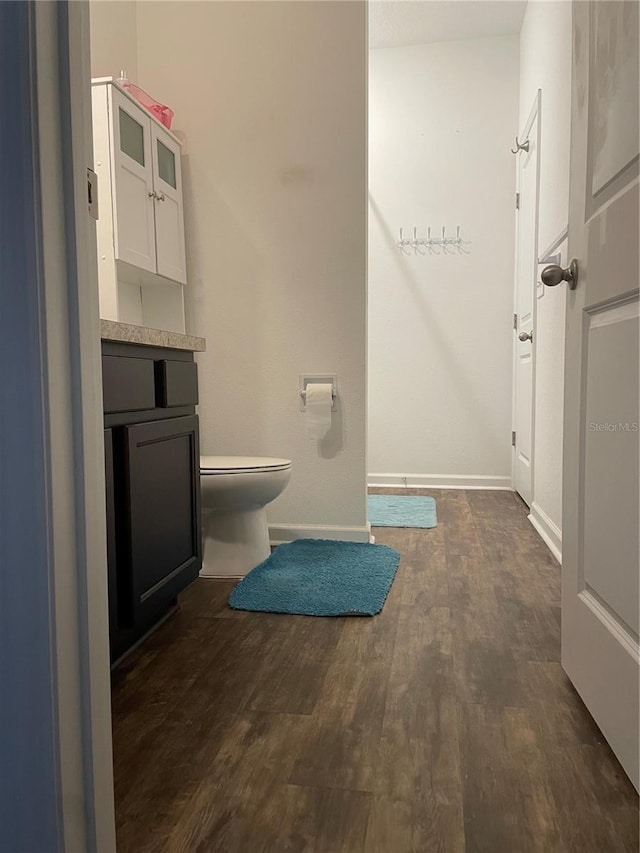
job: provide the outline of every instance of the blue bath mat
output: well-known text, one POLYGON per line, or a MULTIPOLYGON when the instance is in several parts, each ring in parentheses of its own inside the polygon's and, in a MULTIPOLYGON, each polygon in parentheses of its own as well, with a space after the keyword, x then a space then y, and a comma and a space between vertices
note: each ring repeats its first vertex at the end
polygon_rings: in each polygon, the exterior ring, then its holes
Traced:
POLYGON ((372 526, 423 528, 434 528, 437 524, 435 499, 431 497, 418 496, 368 495, 368 520, 372 526))
POLYGON ((270 557, 254 569, 239 582, 230 596, 229 604, 233 609, 318 616, 361 615, 373 615, 381 611, 396 573, 400 557, 394 549, 381 545, 318 539, 302 539, 277 547, 270 557))

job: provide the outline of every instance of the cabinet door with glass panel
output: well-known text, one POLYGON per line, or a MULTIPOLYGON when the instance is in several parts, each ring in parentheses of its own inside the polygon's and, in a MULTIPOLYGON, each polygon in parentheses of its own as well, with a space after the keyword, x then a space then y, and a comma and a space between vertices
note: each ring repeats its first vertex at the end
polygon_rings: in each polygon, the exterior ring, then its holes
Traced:
POLYGON ((113 84, 110 89, 110 106, 113 168, 112 175, 114 249, 116 259, 182 284, 186 283, 184 224, 180 159, 180 146, 176 139, 142 108, 113 84))
POLYGON ((112 173, 113 215, 113 234, 116 259, 153 273, 157 273, 155 222, 151 130, 152 120, 115 86, 110 86, 110 104, 113 166, 112 173))
POLYGON ((177 282, 186 283, 186 275, 184 225, 180 160, 180 146, 159 125, 152 123, 151 132, 152 144, 153 183, 155 194, 155 205, 156 257, 158 274, 177 282))

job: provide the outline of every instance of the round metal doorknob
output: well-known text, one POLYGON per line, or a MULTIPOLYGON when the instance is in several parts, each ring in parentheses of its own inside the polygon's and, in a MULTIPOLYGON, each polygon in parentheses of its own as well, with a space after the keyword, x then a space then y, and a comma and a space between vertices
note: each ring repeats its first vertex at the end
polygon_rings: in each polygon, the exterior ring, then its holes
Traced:
POLYGON ((556 286, 565 280, 569 285, 569 289, 573 290, 577 287, 578 279, 578 263, 576 259, 573 259, 568 268, 564 269, 558 265, 552 265, 545 267, 541 274, 541 278, 543 283, 548 286, 556 286))
POLYGON ((532 332, 528 333, 524 332, 521 332, 518 337, 521 342, 526 342, 527 340, 533 342, 533 336, 532 332))

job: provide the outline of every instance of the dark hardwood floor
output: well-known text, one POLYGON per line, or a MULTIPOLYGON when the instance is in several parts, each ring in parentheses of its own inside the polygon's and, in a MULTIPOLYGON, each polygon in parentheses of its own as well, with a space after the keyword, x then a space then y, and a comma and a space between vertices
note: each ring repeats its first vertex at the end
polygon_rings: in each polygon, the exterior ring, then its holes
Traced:
POLYGON ((247 613, 229 610, 226 602, 233 583, 199 580, 181 597, 181 610, 131 655, 114 675, 113 706, 118 853, 281 853, 297 851, 312 853, 523 853, 639 851, 637 795, 560 667, 559 567, 526 518, 525 507, 513 492, 419 491, 437 498, 438 527, 432 530, 375 529, 377 541, 397 548, 403 559, 383 611, 377 617, 319 618, 247 613))

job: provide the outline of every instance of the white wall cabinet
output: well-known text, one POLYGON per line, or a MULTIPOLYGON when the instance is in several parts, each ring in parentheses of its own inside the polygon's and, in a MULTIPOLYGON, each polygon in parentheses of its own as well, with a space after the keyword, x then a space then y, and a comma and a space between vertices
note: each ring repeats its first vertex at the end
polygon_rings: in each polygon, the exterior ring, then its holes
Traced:
POLYGON ((152 325, 172 331, 184 332, 184 302, 182 286, 187 282, 186 269, 181 164, 181 148, 179 140, 110 78, 92 80, 95 171, 98 175, 99 201, 98 242, 98 259, 101 317, 142 325, 152 325))

